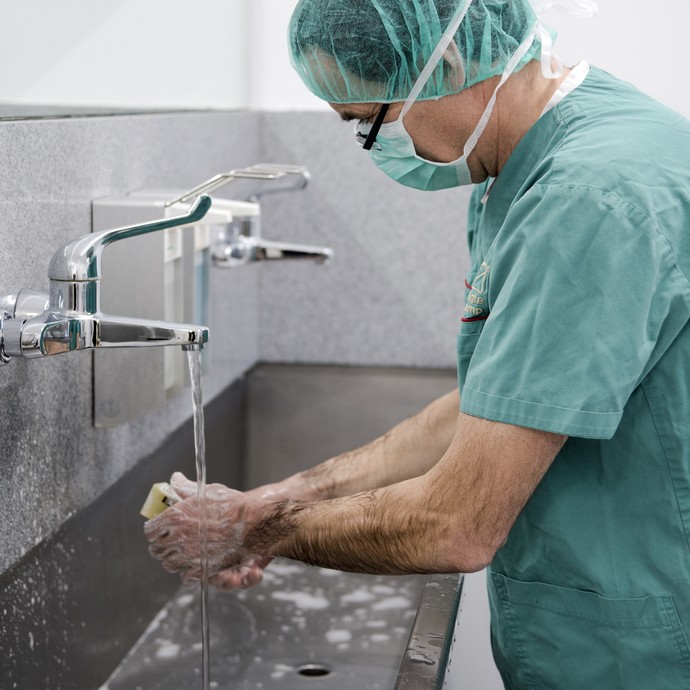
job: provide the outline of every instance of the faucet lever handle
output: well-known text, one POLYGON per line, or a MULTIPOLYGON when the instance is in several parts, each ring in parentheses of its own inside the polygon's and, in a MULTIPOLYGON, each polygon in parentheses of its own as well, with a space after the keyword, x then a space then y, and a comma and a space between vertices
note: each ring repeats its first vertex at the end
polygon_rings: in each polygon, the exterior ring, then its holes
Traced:
POLYGON ((104 246, 115 241, 129 238, 165 229, 194 223, 203 218, 211 207, 212 199, 206 195, 199 195, 191 205, 187 213, 183 215, 151 221, 136 225, 106 230, 89 236, 104 246))
POLYGON ((260 170, 268 172, 282 172, 283 175, 278 183, 267 185, 261 185, 247 196, 248 200, 252 202, 259 202, 262 196, 269 194, 292 191, 300 191, 306 188, 310 181, 311 177, 306 167, 302 166, 274 164, 259 164, 249 169, 252 170, 260 170))
POLYGON ((112 229, 83 236, 56 252, 51 261, 49 268, 49 279, 59 281, 79 281, 96 280, 100 278, 100 265, 103 249, 113 242, 174 227, 196 223, 204 217, 212 205, 210 196, 201 195, 195 201, 186 214, 170 218, 165 218, 136 225, 112 229))
POLYGON ((176 203, 188 201, 199 194, 209 194, 238 179, 264 180, 276 180, 295 175, 300 176, 296 183, 291 183, 284 189, 301 189, 308 183, 309 175, 305 167, 296 165, 263 163, 253 165, 243 169, 232 170, 228 172, 218 174, 184 193, 176 198, 167 202, 164 206, 169 207, 176 203))

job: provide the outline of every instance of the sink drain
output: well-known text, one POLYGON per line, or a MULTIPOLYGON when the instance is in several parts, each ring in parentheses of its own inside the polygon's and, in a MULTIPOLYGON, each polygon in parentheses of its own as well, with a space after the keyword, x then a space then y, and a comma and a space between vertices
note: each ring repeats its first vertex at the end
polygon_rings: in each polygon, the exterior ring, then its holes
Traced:
POLYGON ((331 673, 331 669, 326 666, 319 664, 306 664, 296 669, 297 673, 305 677, 325 677, 331 673))

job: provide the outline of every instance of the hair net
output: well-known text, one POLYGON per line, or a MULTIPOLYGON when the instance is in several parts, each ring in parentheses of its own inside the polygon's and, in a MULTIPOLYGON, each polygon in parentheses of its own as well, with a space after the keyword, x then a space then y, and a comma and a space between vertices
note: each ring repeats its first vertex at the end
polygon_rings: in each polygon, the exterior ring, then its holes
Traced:
MULTIPOLYGON (((536 17, 528 0, 300 0, 293 14, 289 29, 289 44, 292 63, 309 89, 319 98, 332 103, 389 102, 405 100, 457 11, 469 1, 469 7, 454 37, 417 99, 428 100, 456 93, 476 83, 501 74, 510 58, 535 26, 536 17)), ((516 69, 540 54, 540 38, 536 38, 516 69)))

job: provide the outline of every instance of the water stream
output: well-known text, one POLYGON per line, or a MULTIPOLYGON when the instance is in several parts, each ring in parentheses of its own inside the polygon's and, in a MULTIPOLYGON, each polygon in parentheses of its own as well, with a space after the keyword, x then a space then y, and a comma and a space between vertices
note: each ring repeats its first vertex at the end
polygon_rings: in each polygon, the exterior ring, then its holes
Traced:
POLYGON ((201 578, 201 619, 202 641, 202 684, 203 690, 210 690, 210 650, 208 604, 208 572, 207 539, 206 479, 204 417, 201 378, 201 350, 188 351, 188 359, 193 401, 195 446, 196 450, 197 494, 200 508, 199 525, 200 556, 202 573, 201 578))

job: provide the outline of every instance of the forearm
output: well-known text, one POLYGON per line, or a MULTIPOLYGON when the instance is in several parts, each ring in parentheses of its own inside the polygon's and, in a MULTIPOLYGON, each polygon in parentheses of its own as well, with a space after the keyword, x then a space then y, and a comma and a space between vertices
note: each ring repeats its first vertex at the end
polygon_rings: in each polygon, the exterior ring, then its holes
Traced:
MULTIPOLYGON (((443 456, 423 475, 348 496, 323 500, 297 500, 244 494, 218 484, 207 487, 206 507, 207 521, 206 555, 211 577, 220 578, 225 571, 236 569, 248 577, 275 556, 284 556, 311 564, 354 572, 395 574, 429 572, 470 572, 483 568, 506 540, 512 525, 565 441, 566 437, 459 414, 453 439, 443 456)), ((145 524, 151 551, 170 572, 183 572, 183 581, 190 582, 200 577, 199 504, 193 484, 174 474, 173 484, 184 499, 145 524)))
POLYGON ((271 555, 290 558, 313 565, 351 572, 398 575, 411 573, 456 572, 457 566, 445 544, 447 537, 447 516, 436 510, 435 501, 428 501, 427 478, 420 477, 394 485, 341 498, 315 502, 285 501, 271 506, 255 526, 247 541, 257 543, 258 552, 271 543, 271 555))
POLYGON ((384 435, 366 445, 333 458, 313 468, 292 476, 283 482, 286 495, 306 500, 316 500, 342 497, 391 485, 422 475, 435 465, 447 450, 453 438, 457 422, 459 406, 459 394, 456 390, 433 402, 416 415, 403 421, 384 435))
POLYGON ((288 500, 264 507, 247 540, 260 553, 291 558, 315 565, 349 571, 386 574, 429 572, 473 572, 486 566, 505 541, 516 518, 564 442, 565 437, 461 415, 454 439, 441 459, 424 475, 381 488, 335 499, 311 502, 288 500))

